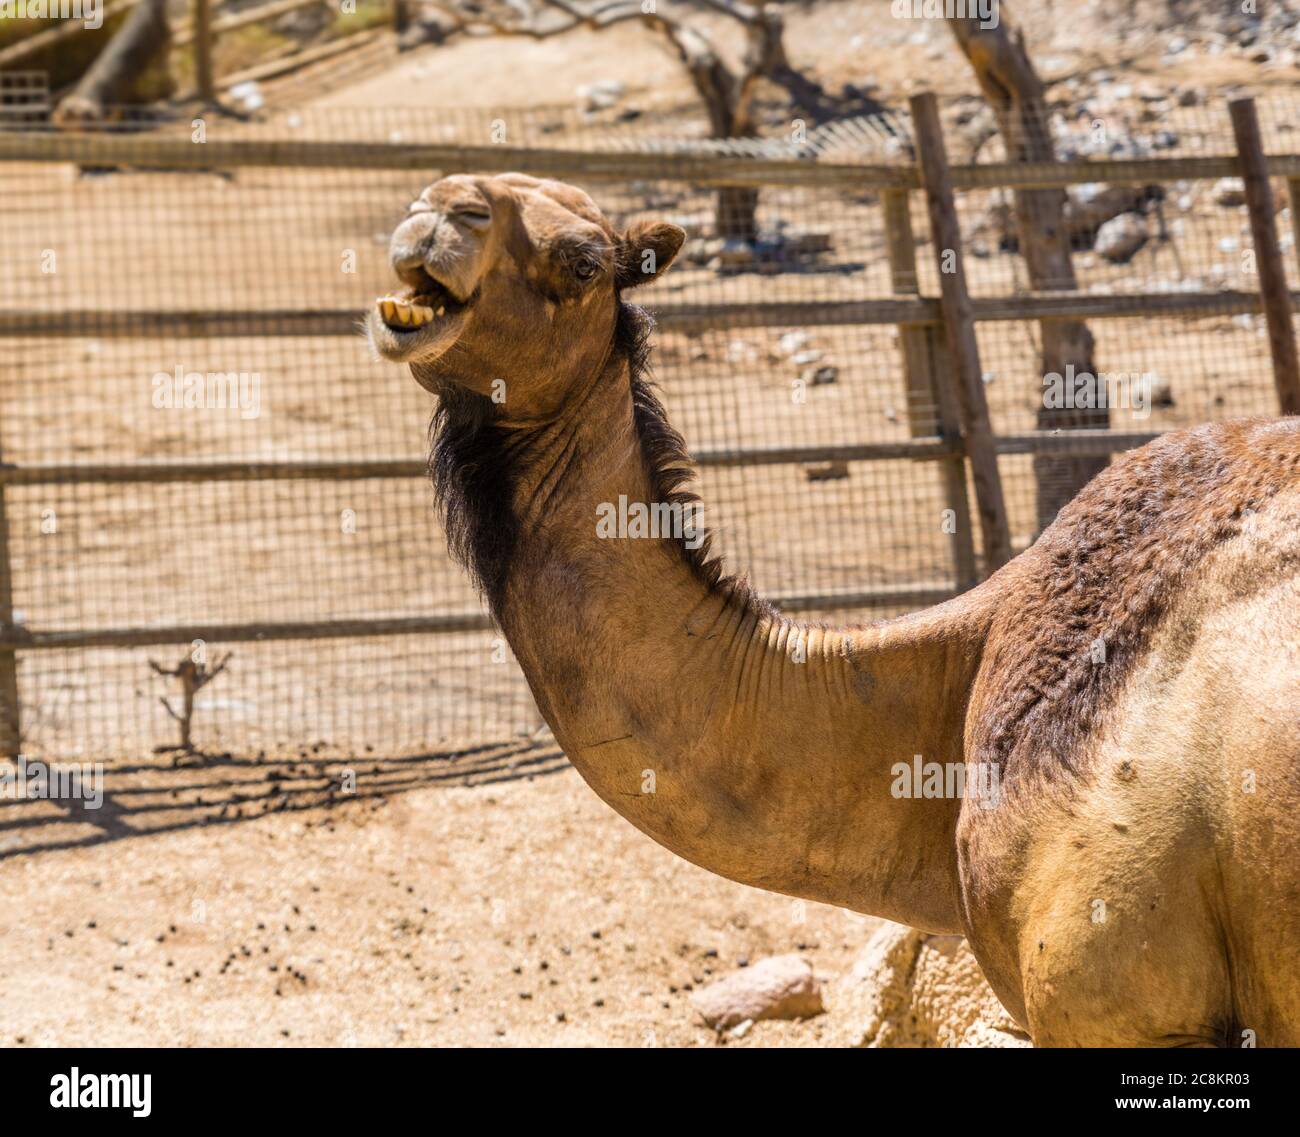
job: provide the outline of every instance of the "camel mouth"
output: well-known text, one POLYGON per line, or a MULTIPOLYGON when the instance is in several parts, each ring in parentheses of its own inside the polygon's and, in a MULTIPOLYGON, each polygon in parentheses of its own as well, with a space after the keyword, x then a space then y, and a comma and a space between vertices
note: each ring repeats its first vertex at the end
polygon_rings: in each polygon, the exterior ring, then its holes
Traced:
POLYGON ((389 330, 399 333, 413 331, 434 320, 457 314, 468 305, 468 301, 460 301, 449 288, 423 269, 419 269, 417 282, 398 294, 376 299, 376 308, 382 321, 389 330))
POLYGON ((423 270, 419 270, 419 281, 405 289, 376 299, 369 314, 367 327, 372 344, 381 355, 393 361, 402 362, 426 356, 430 349, 449 346, 451 337, 447 334, 460 327, 476 296, 461 300, 445 285, 423 270))

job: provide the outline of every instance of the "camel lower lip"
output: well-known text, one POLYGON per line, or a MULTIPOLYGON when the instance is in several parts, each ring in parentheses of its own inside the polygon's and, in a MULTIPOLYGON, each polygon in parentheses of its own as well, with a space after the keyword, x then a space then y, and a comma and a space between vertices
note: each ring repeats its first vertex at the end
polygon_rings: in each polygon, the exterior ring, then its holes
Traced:
POLYGON ((443 316, 433 318, 417 325, 393 323, 384 318, 381 305, 378 300, 372 307, 368 316, 369 334, 372 345, 383 357, 394 362, 408 362, 424 353, 433 352, 439 354, 455 339, 464 316, 464 310, 451 311, 450 306, 443 316))

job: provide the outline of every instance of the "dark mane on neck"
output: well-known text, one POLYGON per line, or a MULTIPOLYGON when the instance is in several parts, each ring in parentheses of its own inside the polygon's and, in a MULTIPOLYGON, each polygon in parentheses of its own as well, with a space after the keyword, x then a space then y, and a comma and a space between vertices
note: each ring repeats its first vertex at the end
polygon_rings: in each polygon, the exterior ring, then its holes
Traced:
MULTIPOLYGON (((513 507, 519 462, 526 461, 526 447, 516 433, 497 424, 494 404, 487 398, 447 383, 442 389, 430 426, 429 470, 451 553, 467 570, 495 612, 499 608, 520 534, 519 521, 513 507)), ((695 474, 682 436, 671 426, 649 375, 650 334, 654 323, 642 308, 620 303, 612 350, 628 364, 634 424, 655 502, 679 504, 685 516, 698 516, 699 497, 690 487, 695 474)), ((706 532, 695 548, 688 548, 682 538, 674 538, 685 561, 708 587, 770 611, 741 579, 725 576, 720 558, 711 555, 712 536, 706 532)))
MULTIPOLYGON (((679 504, 684 516, 698 517, 702 502, 692 486, 695 476, 694 466, 682 436, 670 423, 650 375, 649 360, 649 339, 654 322, 642 308, 623 304, 620 309, 615 345, 626 353, 629 365, 634 422, 654 502, 679 504)), ((683 540, 675 538, 683 557, 700 580, 712 590, 717 590, 770 614, 773 610, 754 593, 747 581, 740 577, 726 575, 721 558, 712 554, 713 533, 705 529, 694 548, 688 547, 683 540)))
POLYGON ((490 399, 449 383, 442 386, 429 428, 431 446, 428 467, 451 555, 469 571, 473 582, 495 611, 501 599, 520 528, 513 507, 515 480, 508 432, 494 422, 494 405, 490 399))

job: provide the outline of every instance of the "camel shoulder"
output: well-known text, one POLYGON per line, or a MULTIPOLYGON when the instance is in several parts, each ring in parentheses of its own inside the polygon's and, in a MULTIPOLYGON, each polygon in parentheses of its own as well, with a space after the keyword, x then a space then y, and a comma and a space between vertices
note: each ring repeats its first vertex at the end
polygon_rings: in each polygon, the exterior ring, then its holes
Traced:
MULTIPOLYGON (((1255 560, 1266 576, 1294 565, 1300 546, 1265 557, 1250 537, 1261 516, 1296 510, 1300 497, 1300 419, 1232 421, 1169 434, 1119 459, 1084 488, 1031 548, 987 582, 988 631, 968 722, 968 754, 977 760, 997 763, 1008 776, 1036 773, 1050 779, 1079 773, 1120 692, 1209 557, 1230 544, 1247 577, 1255 560)), ((1288 526, 1269 525, 1269 531, 1288 532, 1288 526)))

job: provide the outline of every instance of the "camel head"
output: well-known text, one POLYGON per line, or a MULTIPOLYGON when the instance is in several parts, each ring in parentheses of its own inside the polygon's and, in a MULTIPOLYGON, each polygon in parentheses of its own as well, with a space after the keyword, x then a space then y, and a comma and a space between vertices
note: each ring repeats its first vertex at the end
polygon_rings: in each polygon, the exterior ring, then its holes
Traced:
POLYGON ((585 192, 564 183, 517 174, 490 177, 448 176, 425 188, 391 238, 390 263, 404 287, 376 301, 367 319, 367 334, 379 356, 411 365, 413 375, 427 389, 438 394, 453 386, 509 403, 511 416, 545 414, 560 406, 577 378, 594 376, 611 352, 622 291, 654 279, 668 267, 686 236, 679 227, 663 222, 641 222, 620 235, 585 192))

